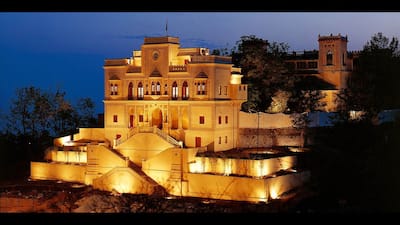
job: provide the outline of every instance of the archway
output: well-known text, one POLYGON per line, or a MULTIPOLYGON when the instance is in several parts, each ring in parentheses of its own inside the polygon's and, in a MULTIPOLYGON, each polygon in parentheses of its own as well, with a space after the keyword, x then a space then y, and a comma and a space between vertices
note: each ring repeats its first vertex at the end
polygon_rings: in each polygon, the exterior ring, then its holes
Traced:
POLYGON ((152 126, 157 126, 157 128, 162 129, 163 119, 162 115, 162 111, 158 108, 156 109, 154 109, 152 113, 152 126))

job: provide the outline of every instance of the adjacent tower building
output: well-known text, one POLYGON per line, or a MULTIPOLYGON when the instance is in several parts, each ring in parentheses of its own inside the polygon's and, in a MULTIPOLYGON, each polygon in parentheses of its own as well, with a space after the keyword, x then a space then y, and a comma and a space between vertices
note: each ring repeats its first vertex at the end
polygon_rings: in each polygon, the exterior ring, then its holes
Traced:
POLYGON ((332 35, 326 36, 318 36, 319 47, 318 68, 319 75, 325 80, 330 83, 334 85, 338 89, 346 88, 347 86, 346 82, 349 75, 352 69, 352 64, 348 57, 347 46, 348 39, 347 36, 341 36, 341 34, 336 35, 332 35))

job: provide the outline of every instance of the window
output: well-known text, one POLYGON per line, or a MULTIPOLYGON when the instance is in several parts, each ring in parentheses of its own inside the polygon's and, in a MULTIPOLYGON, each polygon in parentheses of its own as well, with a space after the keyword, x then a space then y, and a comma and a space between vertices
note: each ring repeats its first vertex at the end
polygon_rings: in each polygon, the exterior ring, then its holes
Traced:
POLYGON ((168 86, 169 85, 165 84, 164 91, 164 95, 168 95, 168 90, 167 92, 168 88, 168 86))
POLYGON ((225 143, 228 143, 228 138, 229 137, 225 136, 225 143))
POLYGON ((297 62, 297 69, 305 69, 306 67, 306 62, 300 61, 302 62, 297 62))
POLYGON ((133 98, 133 86, 132 82, 130 82, 128 88, 128 100, 132 100, 133 98))
POLYGON ((132 128, 134 124, 134 115, 130 115, 129 119, 129 123, 128 128, 132 128))
POLYGON ((218 142, 218 144, 221 144, 221 137, 219 137, 218 142))
POLYGON ((178 88, 177 83, 175 80, 172 85, 172 99, 175 100, 178 98, 178 88))
POLYGON ((222 120, 220 115, 218 118, 218 124, 219 124, 223 123, 221 122, 222 120))
POLYGON ((113 115, 113 122, 116 123, 118 122, 118 116, 117 115, 113 115))
POLYGON ((333 63, 333 55, 331 51, 328 51, 327 55, 326 56, 327 65, 332 65, 333 63))
POLYGON ((118 95, 118 86, 116 83, 114 86, 114 95, 118 95))
POLYGON ((159 95, 161 94, 161 87, 160 82, 157 82, 156 87, 156 94, 159 95))
POLYGON ((308 68, 311 68, 309 69, 313 68, 317 68, 318 66, 317 67, 317 62, 308 62, 308 68))
POLYGON ((146 90, 145 95, 149 95, 148 86, 148 84, 146 84, 146 90))
POLYGON ((139 100, 142 100, 144 96, 143 86, 142 82, 139 82, 138 87, 137 96, 139 100))
POLYGON ((342 63, 344 67, 346 64, 346 60, 344 52, 342 55, 342 63))
POLYGON ((113 95, 117 95, 118 93, 118 85, 116 84, 111 83, 110 86, 110 94, 113 95))
POLYGON ((200 116, 199 118, 199 122, 200 124, 204 124, 205 123, 205 119, 204 116, 200 116))
POLYGON ((202 82, 195 83, 195 85, 197 89, 197 95, 206 95, 206 82, 204 81, 202 82))
POLYGON ((185 81, 184 80, 182 87, 182 99, 183 99, 185 100, 189 98, 189 90, 188 83, 185 81))
POLYGON ((155 95, 156 93, 156 86, 154 82, 152 82, 151 85, 151 95, 155 95))
POLYGON ((225 116, 225 122, 227 125, 228 121, 228 116, 225 116))
POLYGON ((222 93, 222 89, 221 85, 219 85, 218 90, 218 94, 221 95, 222 93))
POLYGON ((143 115, 139 115, 139 122, 143 122, 144 120, 144 119, 143 115))
POLYGON ((197 95, 200 95, 201 93, 201 88, 200 83, 195 83, 195 86, 197 86, 197 95))
POLYGON ((224 86, 224 95, 227 95, 227 91, 228 87, 226 86, 224 86))

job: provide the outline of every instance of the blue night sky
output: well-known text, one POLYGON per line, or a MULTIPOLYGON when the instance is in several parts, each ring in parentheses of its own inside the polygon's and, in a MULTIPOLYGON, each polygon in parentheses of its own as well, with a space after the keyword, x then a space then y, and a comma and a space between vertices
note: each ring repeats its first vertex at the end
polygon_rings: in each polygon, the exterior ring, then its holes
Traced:
POLYGON ((0 113, 7 113, 16 89, 32 85, 41 89, 54 91, 58 88, 66 92, 66 98, 73 103, 80 97, 91 97, 96 103, 96 113, 103 112, 103 59, 131 57, 132 50, 139 50, 145 36, 164 36, 166 23, 168 20, 168 35, 179 37, 182 47, 207 47, 211 49, 226 48, 231 49, 243 35, 253 35, 271 41, 288 43, 291 51, 297 51, 318 49, 318 34, 324 35, 337 34, 348 35, 348 50, 361 50, 363 46, 374 34, 381 32, 389 38, 400 37, 400 12, 298 12, 152 12, 129 12, 123 13, 99 12, 95 13, 49 12, 45 13, 33 12, 28 13, 12 12, 7 13, 3 12, 0 16, 1 33, 0 38, 0 113))

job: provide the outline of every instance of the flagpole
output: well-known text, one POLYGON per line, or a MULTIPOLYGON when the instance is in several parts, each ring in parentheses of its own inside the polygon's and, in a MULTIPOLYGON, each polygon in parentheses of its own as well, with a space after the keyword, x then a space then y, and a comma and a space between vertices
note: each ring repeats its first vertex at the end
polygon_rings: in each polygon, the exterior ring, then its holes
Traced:
POLYGON ((165 25, 166 32, 166 36, 168 36, 168 18, 166 21, 166 27, 165 25))

